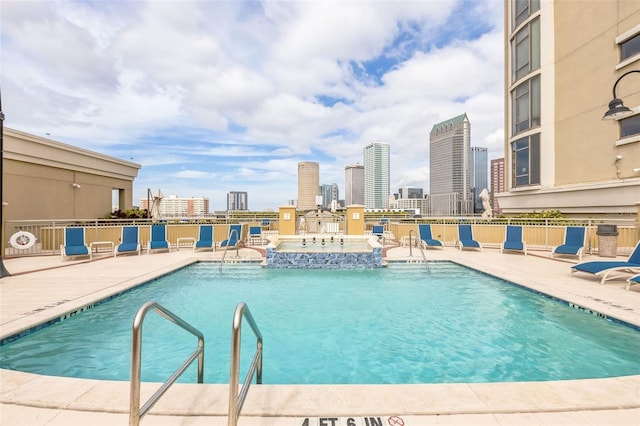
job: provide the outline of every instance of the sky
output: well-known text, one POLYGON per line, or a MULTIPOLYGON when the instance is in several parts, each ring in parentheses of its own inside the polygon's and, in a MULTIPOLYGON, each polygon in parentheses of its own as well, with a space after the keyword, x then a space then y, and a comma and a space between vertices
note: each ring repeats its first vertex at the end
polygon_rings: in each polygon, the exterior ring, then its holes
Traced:
POLYGON ((210 211, 226 209, 226 194, 231 191, 247 191, 250 211, 273 210, 297 198, 297 164, 302 161, 319 162, 321 184, 337 183, 344 199, 344 167, 356 163, 363 164, 363 148, 374 141, 390 144, 391 192, 406 186, 429 189, 429 133, 433 125, 466 112, 471 124, 471 146, 488 147, 488 160, 504 157, 503 1, 499 0, 327 1, 107 1, 1 1, 0 6, 0 83, 5 126, 142 165, 134 184, 134 206, 147 196, 147 189, 181 197, 209 197, 210 211))

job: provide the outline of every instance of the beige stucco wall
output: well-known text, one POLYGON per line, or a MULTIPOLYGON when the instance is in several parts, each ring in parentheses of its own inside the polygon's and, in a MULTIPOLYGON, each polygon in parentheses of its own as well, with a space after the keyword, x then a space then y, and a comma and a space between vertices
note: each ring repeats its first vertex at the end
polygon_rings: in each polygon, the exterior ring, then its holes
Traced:
MULTIPOLYGON (((625 143, 619 142, 619 124, 614 121, 603 121, 602 117, 612 97, 612 89, 617 79, 627 71, 640 69, 640 58, 620 64, 619 49, 616 38, 640 24, 640 2, 628 0, 585 0, 580 2, 551 0, 542 0, 541 5, 541 103, 542 107, 541 148, 541 185, 513 189, 509 178, 507 186, 509 192, 496 196, 505 214, 557 209, 566 214, 579 215, 604 215, 614 213, 635 214, 635 203, 640 200, 640 174, 632 170, 640 167, 640 135, 625 143), (622 160, 616 161, 616 156, 622 156, 622 160)), ((617 94, 629 108, 640 111, 640 74, 629 74, 617 85, 617 94)), ((505 168, 508 174, 511 169, 510 135, 511 109, 508 82, 505 91, 505 168)), ((505 75, 510 76, 510 20, 506 17, 505 52, 505 75)), ((511 2, 505 2, 505 11, 509 10, 511 2)))
POLYGON ((113 190, 117 189, 121 191, 120 199, 121 209, 131 208, 133 199, 133 181, 141 167, 137 164, 15 130, 5 127, 3 141, 4 148, 3 163, 3 200, 6 204, 3 213, 3 220, 62 219, 84 219, 101 218, 111 212, 113 190), (79 187, 71 186, 75 182, 79 187))

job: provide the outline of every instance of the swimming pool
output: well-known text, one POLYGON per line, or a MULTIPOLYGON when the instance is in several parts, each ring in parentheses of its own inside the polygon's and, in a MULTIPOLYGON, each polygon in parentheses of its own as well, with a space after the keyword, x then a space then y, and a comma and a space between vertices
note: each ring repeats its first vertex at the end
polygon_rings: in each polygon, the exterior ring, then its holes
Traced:
MULTIPOLYGON (((247 301, 265 337, 264 383, 437 383, 550 380, 639 374, 640 362, 636 359, 640 344, 636 330, 597 318, 478 272, 447 262, 431 264, 431 268, 392 265, 384 269, 339 271, 270 270, 252 266, 225 267, 220 274, 216 265, 203 263, 183 269, 94 308, 0 348, 2 367, 44 374, 122 380, 129 380, 131 324, 135 312, 143 302, 156 300, 206 333, 205 383, 228 383, 231 317, 238 301, 247 301)), ((145 321, 143 353, 143 381, 163 381, 191 351, 195 341, 182 333, 173 334, 178 328, 152 314, 145 321), (177 352, 176 360, 162 363, 177 352)), ((243 366, 247 366, 255 345, 250 332, 244 332, 243 366)), ((187 372, 182 381, 192 381, 196 373, 187 372)))

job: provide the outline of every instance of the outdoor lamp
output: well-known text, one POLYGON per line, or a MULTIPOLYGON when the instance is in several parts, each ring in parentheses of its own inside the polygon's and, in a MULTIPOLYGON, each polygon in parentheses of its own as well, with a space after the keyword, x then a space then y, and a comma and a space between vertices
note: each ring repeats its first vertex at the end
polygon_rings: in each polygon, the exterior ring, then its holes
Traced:
POLYGON ((609 103, 609 109, 602 118, 602 120, 614 120, 622 118, 631 114, 632 110, 629 108, 624 106, 623 101, 616 96, 616 88, 621 79, 627 75, 633 73, 640 73, 640 70, 632 70, 625 73, 618 78, 615 83, 613 87, 613 99, 609 103))

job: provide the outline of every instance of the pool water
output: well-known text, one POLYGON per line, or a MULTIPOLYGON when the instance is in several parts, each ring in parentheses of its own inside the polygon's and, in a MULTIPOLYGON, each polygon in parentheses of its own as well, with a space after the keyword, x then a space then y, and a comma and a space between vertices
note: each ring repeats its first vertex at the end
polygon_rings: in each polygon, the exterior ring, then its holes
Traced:
MULTIPOLYGON (((428 270, 422 265, 391 265, 385 268, 349 270, 286 270, 262 268, 254 265, 225 266, 220 272, 218 264, 204 262, 189 266, 96 306, 85 312, 0 347, 0 367, 48 375, 129 381, 132 320, 140 305, 155 300, 205 333, 205 383, 228 383, 232 317, 237 303, 246 301, 264 336, 263 382, 275 384, 377 384, 533 381, 606 377, 640 374, 640 331, 589 314, 492 277, 449 262, 432 263, 428 270)), ((142 380, 163 382, 196 347, 197 339, 151 311, 143 323, 142 380)), ((255 350, 256 340, 245 322, 242 335, 241 378, 245 373, 255 350)), ((193 365, 179 381, 195 382, 196 373, 193 365)))

